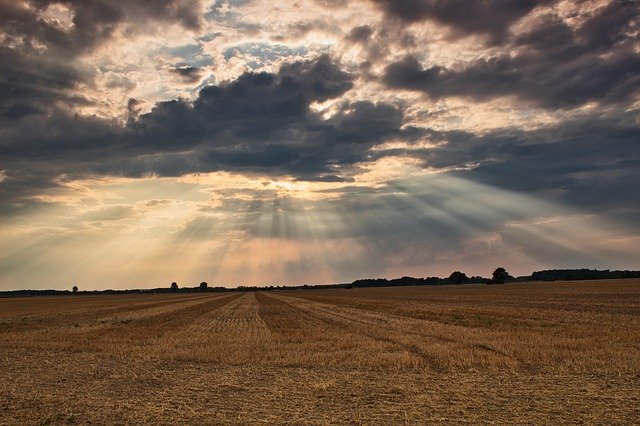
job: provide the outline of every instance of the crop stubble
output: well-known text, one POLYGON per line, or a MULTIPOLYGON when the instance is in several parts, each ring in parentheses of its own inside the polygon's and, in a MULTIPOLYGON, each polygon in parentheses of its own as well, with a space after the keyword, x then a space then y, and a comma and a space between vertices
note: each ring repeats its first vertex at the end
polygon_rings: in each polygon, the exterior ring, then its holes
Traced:
POLYGON ((428 421, 522 423, 636 423, 640 421, 640 280, 520 284, 497 286, 406 287, 371 289, 182 294, 39 297, 0 300, 0 423, 141 422, 232 422, 325 423, 329 422, 412 423, 428 421))

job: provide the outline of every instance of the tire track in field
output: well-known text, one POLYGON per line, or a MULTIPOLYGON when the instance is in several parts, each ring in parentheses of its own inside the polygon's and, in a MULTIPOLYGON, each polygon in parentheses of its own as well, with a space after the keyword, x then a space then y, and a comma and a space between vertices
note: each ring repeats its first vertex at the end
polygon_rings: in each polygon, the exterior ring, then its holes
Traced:
POLYGON ((201 299, 195 304, 186 305, 182 304, 168 311, 136 319, 130 323, 114 325, 104 329, 86 332, 82 337, 92 343, 97 351, 104 348, 105 344, 118 345, 124 350, 141 349, 149 356, 153 358, 161 358, 172 353, 168 347, 190 325, 201 317, 220 308, 239 296, 236 294, 225 294, 206 297, 204 303, 201 299))
MULTIPOLYGON (((333 305, 280 295, 269 294, 268 296, 279 300, 291 308, 300 310, 311 316, 315 317, 336 329, 340 329, 378 341, 388 343, 416 355, 429 365, 433 365, 435 360, 430 354, 424 351, 412 341, 407 342, 406 339, 392 338, 391 333, 395 320, 388 315, 359 310, 351 308, 347 309, 333 305)), ((406 333, 403 329, 402 333, 406 333)))
POLYGON ((259 306, 259 314, 266 324, 272 334, 278 337, 281 342, 297 342, 301 343, 307 340, 320 339, 324 336, 327 336, 336 331, 335 323, 329 322, 322 318, 313 315, 309 315, 303 310, 292 308, 291 304, 274 297, 269 296, 259 292, 255 296, 259 306))
MULTIPOLYGON (((103 301, 99 300, 81 301, 79 306, 74 306, 70 303, 68 312, 56 305, 56 310, 42 314, 18 315, 0 320, 0 331, 33 331, 73 325, 82 325, 97 326, 101 324, 122 321, 127 322, 140 315, 135 315, 147 311, 150 316, 158 308, 166 307, 170 309, 177 304, 194 302, 211 296, 186 297, 182 296, 148 302, 143 299, 134 300, 126 299, 120 301, 116 298, 124 296, 115 296, 103 301)), ((56 300, 47 300, 47 304, 53 304, 56 300)), ((102 297, 100 296, 85 296, 89 297, 102 297)), ((60 301, 63 305, 65 301, 60 301)))
POLYGON ((305 313, 297 309, 291 309, 290 305, 279 300, 273 297, 270 297, 261 292, 254 294, 259 305, 259 315, 264 320, 271 332, 276 334, 284 338, 290 337, 294 332, 303 333, 317 333, 318 328, 332 329, 333 327, 327 324, 327 322, 315 317, 303 314, 305 313))
POLYGON ((365 325, 376 325, 391 324, 392 327, 402 327, 402 333, 417 336, 421 338, 427 338, 444 343, 460 343, 460 340, 451 337, 449 336, 462 334, 470 332, 467 328, 400 313, 395 313, 373 309, 367 309, 361 306, 353 306, 345 301, 321 301, 300 297, 288 296, 295 300, 300 300, 310 304, 317 310, 325 313, 337 318, 365 325))
POLYGON ((170 336, 164 341, 164 351, 172 353, 173 359, 191 361, 202 361, 236 365, 246 365, 250 363, 261 363, 266 359, 273 343, 273 338, 270 330, 259 314, 259 306, 253 291, 243 293, 235 293, 233 298, 223 305, 199 317, 178 333, 170 336))
POLYGON ((421 358, 425 364, 435 369, 440 369, 449 364, 451 351, 468 351, 470 357, 479 352, 484 352, 485 357, 498 358, 504 363, 512 364, 516 362, 513 358, 492 347, 477 341, 470 330, 455 326, 447 326, 440 323, 412 318, 386 313, 374 312, 359 308, 345 307, 289 296, 270 294, 267 296, 281 301, 294 309, 300 310, 338 328, 373 339, 392 344, 421 358))
MULTIPOLYGON (((375 303, 380 301, 374 299, 354 298, 343 298, 335 299, 298 297, 290 296, 295 299, 299 299, 328 306, 335 306, 348 311, 354 310, 372 313, 380 314, 396 322, 406 322, 410 325, 409 329, 403 332, 422 337, 426 337, 444 342, 456 343, 460 343, 464 340, 463 337, 468 338, 478 335, 477 331, 473 327, 465 326, 423 316, 415 312, 406 312, 397 309, 393 310, 388 306, 380 306, 375 303), (370 308, 368 305, 369 301, 371 304, 370 308), (457 338, 449 337, 451 336, 457 336, 457 338)), ((414 306, 420 306, 415 303, 414 306)), ((401 300, 398 303, 405 301, 401 300)))
POLYGON ((271 331, 274 339, 270 364, 280 366, 314 368, 321 366, 333 368, 388 368, 397 369, 409 366, 414 367, 422 364, 421 358, 408 352, 400 354, 397 350, 397 345, 356 332, 348 330, 340 324, 317 315, 311 315, 306 311, 278 298, 260 292, 255 294, 259 304, 259 313, 271 331))
POLYGON ((270 330, 262 319, 259 314, 259 307, 254 292, 249 292, 236 299, 219 310, 208 326, 208 330, 219 333, 227 332, 230 330, 235 330, 238 336, 244 337, 259 336, 270 334, 270 330))
POLYGON ((47 348, 71 351, 93 351, 111 353, 120 355, 143 349, 145 353, 153 355, 161 341, 168 336, 179 333, 199 317, 226 304, 238 296, 237 294, 216 294, 197 299, 196 301, 190 300, 175 303, 160 312, 154 311, 145 316, 137 318, 125 323, 113 323, 97 328, 72 328, 48 330, 32 335, 30 339, 35 348, 47 348))
MULTIPOLYGON (((414 367, 433 363, 431 357, 413 345, 390 338, 383 333, 371 331, 388 324, 389 320, 383 315, 373 314, 359 316, 344 312, 329 312, 324 306, 320 307, 299 299, 277 295, 260 293, 259 298, 266 308, 265 314, 269 319, 268 323, 280 334, 282 342, 291 345, 291 352, 310 352, 310 348, 319 352, 315 354, 303 354, 299 357, 311 365, 324 364, 358 367, 369 366, 373 368, 389 367, 396 368, 414 367), (310 356, 317 361, 310 362, 310 356)), ((304 361, 301 365, 307 365, 304 361)))
POLYGON ((141 305, 134 308, 119 310, 115 312, 110 312, 109 315, 103 316, 96 319, 94 323, 101 324, 120 323, 124 324, 144 318, 157 316, 174 311, 174 310, 187 308, 190 306, 195 306, 212 299, 212 297, 220 297, 221 295, 209 295, 184 299, 178 298, 158 303, 141 305))
POLYGON ((204 297, 193 302, 189 301, 181 302, 159 312, 148 312, 149 315, 145 315, 134 319, 130 322, 123 325, 116 325, 110 329, 117 329, 123 328, 130 329, 139 329, 147 333, 159 332, 163 333, 186 327, 199 317, 212 310, 218 309, 238 297, 237 294, 219 294, 204 297))

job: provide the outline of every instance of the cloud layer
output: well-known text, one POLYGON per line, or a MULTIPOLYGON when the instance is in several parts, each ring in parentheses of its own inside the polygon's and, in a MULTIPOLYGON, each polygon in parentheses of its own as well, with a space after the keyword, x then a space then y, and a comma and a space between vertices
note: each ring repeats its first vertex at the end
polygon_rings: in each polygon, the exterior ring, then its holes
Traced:
MULTIPOLYGON (((359 255, 343 265, 336 258, 324 266, 292 255, 279 278, 325 276, 327 267, 342 271, 345 278, 381 265, 381 275, 401 266, 420 271, 419 264, 476 265, 503 254, 484 249, 472 254, 479 241, 498 241, 522 254, 519 265, 584 266, 580 261, 606 266, 611 258, 601 247, 580 255, 563 245, 553 257, 540 254, 544 242, 524 238, 524 224, 541 223, 539 217, 598 217, 600 226, 590 222, 591 231, 603 236, 614 227, 621 266, 631 265, 638 240, 639 187, 640 4, 634 1, 422 1, 300 2, 160 0, 154 1, 24 1, 0 1, 0 214, 11 226, 3 238, 46 227, 50 233, 69 232, 68 217, 88 226, 77 231, 96 242, 101 231, 148 219, 152 208, 181 205, 191 212, 168 233, 180 241, 207 241, 214 245, 227 238, 237 241, 224 249, 229 254, 257 239, 320 241, 328 238, 359 255), (454 193, 470 197, 469 187, 499 207, 488 216, 474 208, 466 215, 449 208, 454 193), (122 202, 138 183, 153 195, 168 181, 180 186, 187 180, 194 194, 178 203, 176 193, 122 202), (532 204, 530 215, 509 209, 497 198, 513 200, 512 195, 532 204), (221 176, 244 183, 221 190, 221 176), (112 192, 99 190, 121 180, 129 183, 112 192), (301 217, 314 218, 317 224, 301 226, 301 217), (460 257, 445 247, 457 247, 468 255, 460 257), (242 216, 242 226, 223 225, 242 216), (423 193, 431 175, 435 189, 423 193)), ((13 265, 27 265, 27 248, 13 257, 13 265)), ((536 224, 540 237, 549 229, 536 224)), ((319 244, 313 249, 329 256, 319 244)))

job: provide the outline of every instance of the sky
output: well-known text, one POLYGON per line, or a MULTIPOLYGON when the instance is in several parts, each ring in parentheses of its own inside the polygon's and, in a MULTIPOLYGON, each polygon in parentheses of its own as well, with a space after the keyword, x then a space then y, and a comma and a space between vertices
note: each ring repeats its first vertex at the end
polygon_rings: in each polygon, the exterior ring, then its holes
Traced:
POLYGON ((500 265, 516 276, 553 268, 640 269, 640 1, 455 0, 126 0, 0 0, 0 289, 114 289, 196 285, 202 281, 221 286, 342 283, 365 277, 446 276, 456 270, 487 277, 500 265))

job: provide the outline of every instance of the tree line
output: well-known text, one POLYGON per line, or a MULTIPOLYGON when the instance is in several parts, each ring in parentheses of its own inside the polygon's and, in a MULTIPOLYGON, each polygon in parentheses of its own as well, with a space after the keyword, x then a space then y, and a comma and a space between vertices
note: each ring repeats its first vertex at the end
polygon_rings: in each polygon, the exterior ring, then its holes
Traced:
POLYGON ((347 284, 325 284, 289 286, 274 285, 264 286, 247 286, 241 285, 234 288, 229 288, 221 286, 210 286, 204 281, 194 287, 181 287, 174 281, 168 286, 149 289, 105 290, 79 290, 78 286, 74 285, 71 290, 24 290, 0 291, 0 297, 38 296, 47 295, 82 294, 119 294, 142 293, 174 293, 247 291, 300 290, 339 288, 381 287, 427 285, 468 284, 500 284, 514 282, 543 281, 560 281, 610 279, 640 278, 640 271, 619 270, 563 269, 553 269, 533 272, 532 275, 515 277, 508 273, 504 267, 498 267, 493 272, 491 278, 487 278, 479 276, 467 276, 464 272, 454 271, 448 277, 442 278, 436 276, 420 278, 406 276, 394 279, 379 278, 369 279, 359 279, 347 284))
POLYGON ((374 279, 360 279, 353 282, 348 288, 361 287, 377 287, 396 286, 419 285, 475 284, 501 284, 516 281, 516 278, 511 275, 503 267, 499 267, 494 270, 491 278, 485 278, 481 276, 473 276, 469 277, 464 273, 460 271, 454 271, 449 276, 444 278, 436 277, 418 278, 406 276, 401 278, 393 279, 380 278, 374 279))

